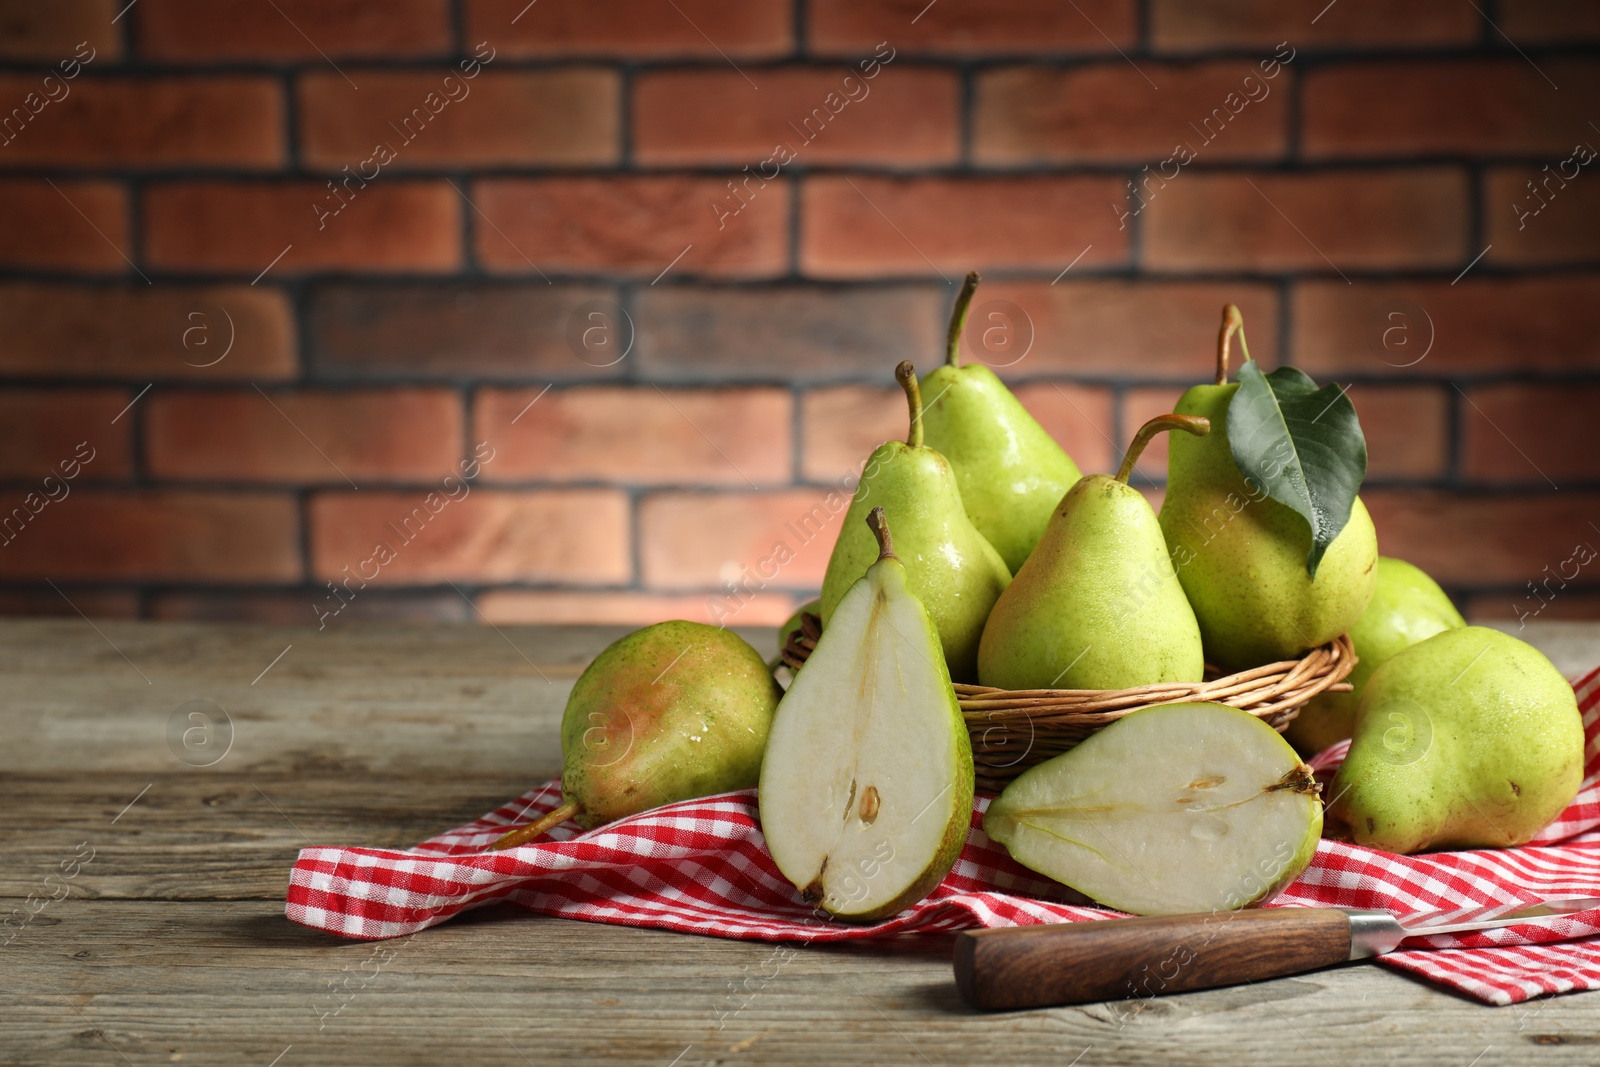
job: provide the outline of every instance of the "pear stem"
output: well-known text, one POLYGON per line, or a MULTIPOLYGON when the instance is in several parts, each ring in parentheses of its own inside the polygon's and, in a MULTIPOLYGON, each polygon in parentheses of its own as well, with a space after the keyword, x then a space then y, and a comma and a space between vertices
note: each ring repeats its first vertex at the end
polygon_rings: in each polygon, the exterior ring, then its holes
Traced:
POLYGON ((1214 384, 1225 385, 1228 381, 1230 356, 1230 343, 1233 333, 1238 333, 1240 347, 1246 362, 1251 359, 1244 333, 1242 315, 1236 305, 1228 304, 1223 308, 1223 321, 1219 332, 1216 379, 1214 384))
POLYGON ((975 292, 981 280, 979 273, 974 271, 968 274, 958 295, 952 311, 947 338, 946 364, 953 368, 960 368, 959 343, 975 292))
POLYGON ((513 829, 490 845, 490 850, 497 851, 508 849, 530 842, 556 826, 579 814, 581 807, 576 801, 568 801, 550 812, 535 822, 513 829))
POLYGON ((922 447, 924 438, 924 430, 922 420, 923 411, 919 385, 914 366, 910 360, 900 362, 895 371, 896 377, 906 394, 908 402, 910 423, 906 444, 912 448, 922 447))
POLYGON ((893 550, 893 542, 882 506, 875 506, 869 513, 866 521, 876 538, 880 549, 879 560, 890 559, 898 559, 893 550))
POLYGON ((1141 427, 1129 447, 1116 476, 1116 480, 1126 484, 1140 456, 1151 439, 1158 433, 1170 430, 1183 430, 1196 436, 1204 436, 1210 432, 1210 422, 1206 417, 1175 414, 1164 414, 1151 419, 1141 427))

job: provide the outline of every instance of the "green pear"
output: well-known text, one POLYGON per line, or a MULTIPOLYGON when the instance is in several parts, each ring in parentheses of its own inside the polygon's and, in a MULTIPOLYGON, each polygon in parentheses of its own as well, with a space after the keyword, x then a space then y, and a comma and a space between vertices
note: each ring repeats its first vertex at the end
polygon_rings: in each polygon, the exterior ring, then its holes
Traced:
POLYGON ((1089 737, 1072 750, 1025 771, 987 808, 983 829, 1023 865, 1067 885, 1106 906, 1140 915, 1187 914, 1236 909, 1266 902, 1310 863, 1322 831, 1322 808, 1314 775, 1272 727, 1244 711, 1218 704, 1197 702, 1156 706, 1131 713, 1089 737))
POLYGON ((1581 787, 1586 737, 1573 690, 1544 655, 1517 639, 1491 628, 1468 626, 1443 631, 1397 653, 1372 674, 1360 701, 1352 744, 1334 782, 1329 831, 1361 845, 1399 854, 1435 849, 1517 846, 1527 842, 1566 808, 1581 787))
POLYGON ((1142 494, 1126 482, 1147 443, 1156 433, 1173 428, 1204 436, 1208 428, 1205 419, 1167 414, 1151 420, 1137 433, 1116 477, 1100 474, 1084 477, 1061 499, 1039 544, 995 604, 984 630, 979 651, 980 684, 1007 689, 1121 689, 1166 682, 1199 682, 1204 676, 1204 657, 1199 627, 1174 570, 1157 518, 1142 494))
POLYGON ((926 443, 946 457, 954 470, 966 515, 999 553, 1010 571, 1015 574, 1041 537, 1059 500, 1082 475, 1073 461, 986 365, 960 366, 959 341, 970 303, 980 279, 975 271, 968 275, 952 315, 945 364, 922 378, 921 389, 928 402, 924 416, 926 443))
POLYGON ((825 633, 841 599, 878 558, 878 547, 865 521, 871 508, 882 506, 898 530, 896 539, 912 590, 934 621, 951 675, 959 682, 975 681, 978 646, 986 618, 1011 576, 1003 560, 965 514, 956 477, 947 459, 924 443, 920 392, 912 363, 900 363, 895 374, 907 395, 910 412, 910 431, 906 442, 890 441, 876 449, 867 462, 825 572, 821 598, 821 618, 825 633))
POLYGON ((1353 691, 1345 693, 1322 693, 1312 699, 1290 723, 1285 736, 1303 755, 1312 756, 1335 743, 1352 736, 1360 695, 1373 672, 1400 651, 1443 630, 1465 626, 1465 622, 1444 591, 1423 570, 1397 558, 1379 557, 1374 595, 1360 618, 1348 632, 1359 660, 1348 678, 1353 691))
POLYGON ((941 639, 930 616, 914 594, 911 574, 898 558, 882 508, 871 509, 869 532, 881 546, 878 558, 840 599, 812 654, 777 708, 759 784, 760 817, 767 846, 781 874, 831 915, 862 922, 893 915, 926 896, 951 871, 965 840, 972 812, 974 774, 969 737, 941 650, 941 639))
POLYGON ((756 786, 771 721, 782 692, 757 651, 731 630, 682 620, 654 624, 620 639, 603 650, 575 682, 562 721, 563 804, 540 820, 506 834, 494 847, 505 848, 528 841, 570 817, 586 830, 663 804, 756 786))
POLYGON ((1238 385, 1227 381, 1229 338, 1243 324, 1237 308, 1228 304, 1219 341, 1216 383, 1189 388, 1175 407, 1177 413, 1208 418, 1212 432, 1204 438, 1175 437, 1170 445, 1168 486, 1159 521, 1183 587, 1199 623, 1208 661, 1235 670, 1293 658, 1346 632, 1364 612, 1376 581, 1377 543, 1370 515, 1358 496, 1346 524, 1324 555, 1313 579, 1305 567, 1313 535, 1301 514, 1267 496, 1265 488, 1245 479, 1234 462, 1227 437, 1227 412, 1238 385))

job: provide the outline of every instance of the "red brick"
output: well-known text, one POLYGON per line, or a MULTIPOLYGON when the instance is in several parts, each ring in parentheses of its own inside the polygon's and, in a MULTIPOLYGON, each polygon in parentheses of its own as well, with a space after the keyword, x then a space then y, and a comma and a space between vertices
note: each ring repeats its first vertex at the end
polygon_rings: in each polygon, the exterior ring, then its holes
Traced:
POLYGON ((1568 153, 1575 140, 1587 133, 1585 104, 1600 93, 1600 63, 1542 59, 1537 70, 1519 56, 1505 59, 1423 63, 1410 60, 1322 67, 1306 74, 1303 91, 1302 146, 1307 157, 1400 156, 1434 153, 1498 156, 1513 153, 1568 153), (1546 75, 1561 89, 1556 92, 1546 75))
POLYGON ((133 267, 123 255, 129 252, 127 196, 119 183, 100 181, 54 181, 18 180, 0 180, 0 263, 10 267, 99 271, 130 273, 133 267))
POLYGON ((638 359, 642 372, 652 380, 695 381, 748 378, 754 373, 794 382, 836 379, 843 376, 890 381, 894 366, 902 359, 925 360, 943 345, 949 298, 939 286, 743 287, 663 286, 647 287, 637 295, 638 359))
POLYGON ((445 490, 398 492, 376 491, 321 493, 313 498, 310 517, 313 575, 322 580, 343 579, 346 566, 352 575, 376 573, 374 584, 389 585, 406 582, 557 581, 574 583, 621 584, 630 579, 629 510, 626 495, 616 490, 584 489, 514 492, 471 488, 464 497, 457 482, 457 499, 451 501, 445 490), (369 563, 378 544, 388 545, 393 557, 386 563, 369 563), (426 521, 412 517, 419 508, 426 521))
POLYGON ((226 591, 166 592, 149 595, 149 618, 167 621, 209 622, 246 622, 303 626, 324 620, 329 627, 342 623, 365 621, 400 622, 474 622, 471 605, 457 592, 360 591, 334 616, 326 585, 301 590, 262 592, 226 591))
POLYGON ((803 397, 801 410, 802 476, 806 481, 836 485, 858 475, 872 451, 888 440, 904 440, 908 429, 908 414, 904 392, 895 386, 842 385, 808 390, 803 397))
POLYGON ((958 117, 960 102, 955 72, 924 67, 887 66, 868 80, 857 67, 766 68, 760 72, 760 91, 752 90, 737 71, 726 69, 684 69, 642 73, 635 82, 632 122, 635 160, 652 165, 754 164, 751 170, 766 177, 790 160, 809 166, 832 163, 899 165, 953 163, 959 154, 958 117))
POLYGON ((267 167, 283 162, 284 107, 280 88, 271 78, 233 75, 147 79, 83 76, 63 84, 68 94, 53 103, 42 95, 40 76, 11 74, 0 76, 0 100, 14 102, 28 121, 18 123, 16 110, 5 116, 0 166, 118 166, 144 169, 175 166, 208 166, 267 167), (23 101, 38 90, 41 104, 36 114, 23 101))
MULTIPOLYGON (((1185 387, 1177 386, 1155 386, 1130 389, 1125 393, 1122 403, 1122 432, 1126 440, 1117 443, 1115 458, 1119 465, 1134 434, 1148 420, 1159 415, 1172 412, 1185 387)), ((1138 473, 1158 483, 1165 483, 1169 450, 1167 433, 1155 435, 1144 450, 1135 468, 1138 473)))
MULTIPOLYGON (((590 311, 616 319, 617 293, 609 286, 552 285, 538 279, 525 283, 467 281, 364 283, 332 282, 312 288, 307 316, 312 362, 319 378, 392 379, 486 377, 502 380, 536 380, 545 385, 554 379, 619 377, 629 365, 626 357, 615 361, 587 354, 581 341, 590 311)), ((615 331, 618 346, 625 348, 629 329, 624 324, 615 331)))
POLYGON ((1340 271, 1466 265, 1473 253, 1467 249, 1468 189, 1465 174, 1450 169, 1434 168, 1374 173, 1335 173, 1300 175, 1195 173, 1181 176, 1151 197, 1144 210, 1144 254, 1146 267, 1171 270, 1216 269, 1340 271))
POLYGON ((788 483, 792 468, 792 399, 785 389, 662 390, 656 387, 604 387, 551 390, 484 390, 475 401, 474 440, 493 440, 500 457, 484 477, 491 480, 600 481, 637 485, 692 484, 747 486, 788 483))
POLYGON ((47 587, 43 589, 0 589, 0 617, 62 617, 77 619, 85 616, 92 619, 136 619, 140 613, 139 596, 134 591, 68 588, 64 590, 70 601, 57 591, 47 587))
POLYGON ((805 273, 821 276, 852 277, 941 271, 952 279, 973 268, 1061 270, 1090 245, 1079 264, 1085 267, 1124 262, 1128 253, 1127 231, 1117 229, 1117 205, 1124 202, 1123 182, 1110 176, 942 178, 905 179, 839 176, 806 179, 802 203, 801 263, 805 273))
POLYGON ((1160 50, 1177 52, 1234 48, 1272 49, 1285 40, 1298 49, 1476 43, 1481 23, 1470 5, 1444 0, 1418 0, 1402 5, 1339 2, 1331 6, 1324 0, 1153 0, 1150 13, 1152 44, 1160 50))
POLYGON ((852 494, 838 490, 800 489, 759 494, 655 493, 645 498, 640 508, 640 546, 644 585, 659 591, 695 589, 725 591, 726 583, 736 583, 746 596, 788 589, 818 589, 852 494))
MULTIPOLYGON (((1492 246, 1484 261, 1491 264, 1584 263, 1600 262, 1600 159, 1592 158, 1590 163, 1581 169, 1571 152, 1538 168, 1504 168, 1491 171, 1484 187, 1483 206, 1485 241, 1492 246)), ((1589 144, 1600 144, 1600 137, 1592 137, 1589 144)))
POLYGON ((1035 382, 1015 387, 1014 393, 1033 416, 1069 454, 1084 474, 1103 472, 1114 467, 1114 457, 1120 457, 1120 447, 1111 440, 1114 431, 1112 395, 1109 389, 1052 382, 1035 382))
POLYGON ((340 391, 260 392, 255 390, 160 393, 149 398, 144 419, 145 461, 152 476, 177 480, 345 484, 346 477, 357 482, 435 479, 451 472, 460 456, 463 421, 460 397, 450 389, 419 389, 340 391))
POLYGON ((1129 162, 1149 164, 1147 174, 1173 176, 1184 166, 1179 149, 1203 162, 1278 159, 1286 153, 1289 77, 1264 78, 1255 62, 1229 61, 1198 65, 1144 64, 1141 73, 1120 60, 1070 68, 1006 67, 977 76, 973 139, 974 158, 982 164, 1007 165, 1036 163, 1129 162), (1161 87, 1158 92, 1144 76, 1161 87))
MULTIPOLYGON (((798 604, 793 596, 780 593, 761 593, 740 602, 725 603, 718 595, 667 595, 627 592, 492 589, 478 595, 478 606, 485 620, 499 624, 582 625, 642 626, 671 619, 684 619, 716 625, 723 624, 740 627, 778 626, 787 620, 798 604)), ((755 646, 765 657, 776 654, 776 638, 755 646)))
POLYGON ((1543 567, 1555 567, 1570 556, 1575 543, 1597 541, 1591 522, 1600 511, 1600 494, 1569 491, 1485 496, 1462 496, 1440 491, 1368 489, 1361 496, 1374 517, 1381 553, 1409 560, 1446 586, 1520 585, 1541 578, 1543 567))
POLYGON ((473 199, 481 214, 474 221, 477 257, 492 270, 522 274, 561 271, 617 271, 654 279, 670 266, 670 275, 774 275, 786 269, 790 188, 787 179, 752 187, 742 211, 726 180, 712 177, 627 177, 607 178, 484 179, 474 183, 473 199))
POLYGON ((176 182, 149 187, 144 198, 147 261, 160 268, 236 271, 254 277, 268 268, 277 277, 320 269, 359 268, 366 271, 451 270, 460 267, 460 195, 445 182, 378 182, 358 190, 337 214, 340 202, 323 182, 295 181, 267 183, 176 182), (319 217, 313 205, 330 213, 319 217))
POLYGON ((291 309, 285 294, 265 286, 144 286, 87 287, 18 282, 0 285, 0 376, 139 380, 143 384, 151 379, 274 380, 293 376, 297 365, 291 309))
POLYGON ((1515 279, 1467 277, 1456 284, 1445 282, 1303 282, 1294 287, 1292 344, 1297 364, 1318 378, 1336 374, 1430 376, 1502 372, 1513 358, 1518 369, 1534 372, 1600 367, 1600 278, 1589 276, 1515 279))
POLYGON ((1084 0, 1064 5, 1041 0, 996 0, 980 5, 938 3, 930 5, 924 0, 882 0, 865 4, 854 0, 811 0, 808 10, 808 45, 817 54, 867 56, 883 41, 899 52, 967 56, 998 53, 1082 51, 1111 52, 1116 46, 1133 47, 1137 34, 1136 5, 1130 0, 1084 0))
POLYGON ((54 63, 73 57, 84 42, 93 50, 93 62, 110 63, 121 57, 121 29, 111 21, 122 6, 117 0, 53 0, 48 5, 32 0, 0 0, 0 58, 54 63))
POLYGON ((1558 44, 1600 40, 1600 7, 1590 4, 1575 4, 1565 0, 1499 0, 1496 9, 1498 24, 1512 39, 1523 43, 1558 44))
POLYGON ((362 71, 360 92, 353 92, 339 74, 317 71, 302 75, 297 90, 302 156, 309 165, 334 171, 347 166, 358 173, 437 167, 612 164, 619 155, 620 88, 615 72, 591 68, 483 72, 470 80, 449 68, 420 72, 362 71), (394 159, 381 165, 377 146, 386 146, 394 159), (437 114, 425 102, 431 94, 437 114))
POLYGON ((1577 383, 1555 384, 1506 384, 1468 389, 1460 409, 1464 475, 1476 482, 1525 484, 1542 488, 1571 481, 1600 482, 1600 460, 1594 452, 1595 413, 1600 404, 1600 386, 1577 383))
MULTIPOLYGON (((1276 288, 1258 283, 1164 282, 1068 278, 1056 283, 992 282, 980 287, 969 322, 963 358, 976 358, 975 329, 990 321, 1003 326, 1007 317, 1016 317, 1018 334, 1031 328, 1035 338, 1025 358, 1013 367, 996 366, 1001 376, 1052 374, 1125 378, 1168 379, 1191 384, 1214 377, 1216 336, 1224 304, 1236 303, 1244 313, 1251 354, 1266 364, 1275 365, 1279 359, 1277 343, 1280 310, 1276 288)), ((1242 355, 1234 347, 1235 368, 1242 355)))
POLYGON ((476 41, 487 39, 507 57, 628 56, 632 57, 695 56, 718 60, 729 57, 770 57, 788 53, 793 48, 793 17, 791 0, 677 0, 671 5, 648 0, 613 0, 607 4, 559 3, 527 4, 525 0, 465 0, 466 39, 476 41))
MULTIPOLYGON (((380 5, 361 0, 273 0, 272 4, 249 0, 140 0, 134 11, 139 53, 152 58, 206 62, 231 59, 303 59, 314 63, 327 61, 326 57, 410 57, 439 55, 450 50, 449 0, 390 0, 380 5)), ((363 88, 358 72, 349 72, 363 88)))
POLYGON ((126 478, 132 473, 130 419, 112 423, 133 398, 134 392, 115 389, 97 389, 76 391, 8 389, 0 393, 0 477, 33 483, 49 473, 59 478, 77 466, 76 482, 126 478), (75 458, 81 443, 93 450, 87 463, 75 458))
POLYGON ((1368 479, 1426 479, 1444 476, 1449 460, 1449 421, 1453 392, 1434 386, 1384 386, 1361 383, 1346 390, 1358 413, 1368 448, 1368 479))
MULTIPOLYGON (((0 553, 0 577, 50 579, 60 581, 99 581, 124 579, 233 583, 295 580, 301 576, 297 506, 291 494, 166 491, 120 491, 73 489, 66 497, 45 506, 30 522, 5 532, 14 537, 0 553)), ((15 519, 15 508, 24 507, 25 494, 13 491, 0 498, 0 516, 15 519)))

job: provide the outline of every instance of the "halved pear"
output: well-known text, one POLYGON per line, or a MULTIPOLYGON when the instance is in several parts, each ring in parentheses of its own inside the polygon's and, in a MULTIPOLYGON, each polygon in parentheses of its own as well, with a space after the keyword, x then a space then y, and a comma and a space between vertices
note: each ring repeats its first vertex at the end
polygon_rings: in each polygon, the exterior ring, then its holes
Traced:
POLYGON ((983 828, 1019 862, 1111 908, 1140 915, 1182 914, 1235 909, 1264 903, 1296 877, 1312 859, 1322 828, 1322 808, 1312 771, 1272 727, 1244 711, 1214 703, 1183 703, 1140 710, 1110 725, 1067 752, 1020 775, 988 809, 983 828))
POLYGON ((895 914, 926 896, 955 865, 969 826, 974 784, 970 743, 933 621, 908 585, 905 569, 895 556, 882 508, 874 508, 867 519, 880 544, 879 559, 844 593, 810 657, 779 704, 769 736, 760 779, 759 808, 767 845, 781 873, 808 898, 836 917, 864 922, 895 914))

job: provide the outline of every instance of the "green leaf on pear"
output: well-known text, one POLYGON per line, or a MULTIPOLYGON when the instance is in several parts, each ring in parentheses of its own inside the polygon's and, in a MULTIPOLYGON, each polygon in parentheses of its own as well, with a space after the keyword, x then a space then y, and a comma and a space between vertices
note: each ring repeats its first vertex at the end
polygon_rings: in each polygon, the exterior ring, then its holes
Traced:
POLYGON ((1306 562, 1308 574, 1314 578, 1325 552, 1344 528, 1366 472, 1368 455, 1365 440, 1355 409, 1343 387, 1333 384, 1319 388, 1311 378, 1294 367, 1283 367, 1264 375, 1253 359, 1239 367, 1239 387, 1228 407, 1227 430, 1231 454, 1242 475, 1265 489, 1268 496, 1303 516, 1311 531, 1311 546, 1306 562))

